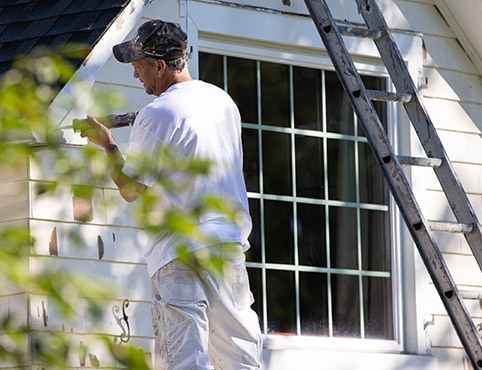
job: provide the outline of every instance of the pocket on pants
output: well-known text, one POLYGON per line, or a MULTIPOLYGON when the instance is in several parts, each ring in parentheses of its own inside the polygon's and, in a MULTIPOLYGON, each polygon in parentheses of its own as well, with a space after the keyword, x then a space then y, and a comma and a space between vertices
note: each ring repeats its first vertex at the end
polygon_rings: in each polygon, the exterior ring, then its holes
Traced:
POLYGON ((174 262, 161 269, 156 277, 155 296, 158 306, 164 306, 165 304, 192 303, 206 300, 203 289, 196 272, 180 263, 174 262))
POLYGON ((243 263, 238 265, 234 266, 233 291, 233 299, 234 307, 238 310, 244 310, 250 307, 254 300, 252 294, 250 290, 249 279, 246 267, 243 263))

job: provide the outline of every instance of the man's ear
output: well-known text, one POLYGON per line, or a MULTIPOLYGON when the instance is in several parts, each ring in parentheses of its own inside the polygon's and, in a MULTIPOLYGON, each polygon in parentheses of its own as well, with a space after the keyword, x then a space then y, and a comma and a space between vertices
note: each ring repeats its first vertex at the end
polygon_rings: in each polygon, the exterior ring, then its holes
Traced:
POLYGON ((157 71, 161 71, 161 70, 166 68, 167 65, 166 64, 164 60, 160 59, 157 62, 157 71))

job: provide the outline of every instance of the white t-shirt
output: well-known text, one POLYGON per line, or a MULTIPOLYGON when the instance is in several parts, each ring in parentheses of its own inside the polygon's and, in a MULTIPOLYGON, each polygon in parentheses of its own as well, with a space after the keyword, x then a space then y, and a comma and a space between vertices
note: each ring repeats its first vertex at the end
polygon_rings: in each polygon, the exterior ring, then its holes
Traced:
MULTIPOLYGON (((210 238, 219 242, 236 242, 244 244, 246 251, 249 247, 248 238, 251 228, 245 184, 242 169, 243 158, 241 136, 241 124, 238 108, 226 92, 211 84, 198 80, 176 83, 149 104, 139 111, 131 132, 123 173, 154 189, 163 189, 159 184, 160 174, 176 185, 176 191, 167 191, 159 199, 158 209, 169 207, 191 210, 200 196, 209 194, 229 203, 236 209, 236 221, 229 219, 221 212, 211 212, 202 215, 198 222, 197 230, 210 238), (159 157, 159 149, 166 145, 182 157, 206 159, 212 163, 209 172, 206 176, 193 176, 181 171, 171 171, 168 164, 159 157), (142 158, 141 164, 137 158, 142 158)), ((190 251, 205 247, 213 242, 198 240, 180 240, 178 235, 166 234, 148 231, 149 241, 145 256, 148 264, 148 271, 151 276, 160 268, 177 257, 176 248, 181 242, 186 243, 190 251)))

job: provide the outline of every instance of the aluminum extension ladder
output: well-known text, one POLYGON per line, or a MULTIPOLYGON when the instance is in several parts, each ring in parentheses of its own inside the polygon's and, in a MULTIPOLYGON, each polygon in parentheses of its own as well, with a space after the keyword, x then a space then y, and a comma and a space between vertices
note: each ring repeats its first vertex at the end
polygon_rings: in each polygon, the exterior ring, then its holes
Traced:
POLYGON ((350 27, 338 24, 333 18, 325 0, 304 0, 338 75, 362 126, 365 134, 388 183, 393 196, 437 290, 474 369, 482 369, 482 341, 463 300, 466 296, 456 286, 441 252, 434 239, 433 232, 438 231, 462 232, 466 239, 479 266, 482 271, 482 232, 479 222, 464 190, 454 171, 436 131, 424 107, 398 48, 375 0, 355 0, 366 25, 359 27, 350 27), (456 219, 458 223, 440 223, 432 224, 426 221, 416 201, 409 183, 401 167, 401 163, 428 166, 432 167, 440 183, 456 219), (426 153, 426 158, 413 158, 399 157, 395 154, 371 100, 395 101, 403 105, 426 153), (387 70, 396 89, 396 93, 367 90, 362 81, 346 48, 342 35, 346 36, 372 38, 375 43, 387 70))

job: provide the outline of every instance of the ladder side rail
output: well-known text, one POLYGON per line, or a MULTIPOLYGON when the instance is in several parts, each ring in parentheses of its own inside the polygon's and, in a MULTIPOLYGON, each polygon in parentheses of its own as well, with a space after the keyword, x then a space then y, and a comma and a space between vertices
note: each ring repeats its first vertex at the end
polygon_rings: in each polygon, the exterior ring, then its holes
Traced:
POLYGON ((481 270, 482 270, 482 231, 480 223, 463 187, 458 178, 445 150, 437 132, 424 106, 399 49, 389 31, 388 27, 380 10, 374 0, 355 0, 364 19, 370 29, 386 30, 386 36, 374 41, 396 88, 398 93, 411 94, 413 98, 410 102, 403 104, 424 149, 428 157, 441 159, 443 164, 433 169, 437 176, 455 217, 459 223, 473 225, 472 231, 464 235, 481 270))
POLYGON ((324 43, 338 75, 357 115, 370 145, 389 185, 391 191, 414 241, 459 337, 474 368, 482 368, 482 344, 477 330, 458 291, 440 250, 437 246, 412 192, 411 188, 371 102, 367 97, 365 88, 350 56, 347 51, 342 38, 324 0, 304 0, 317 29, 324 43))

